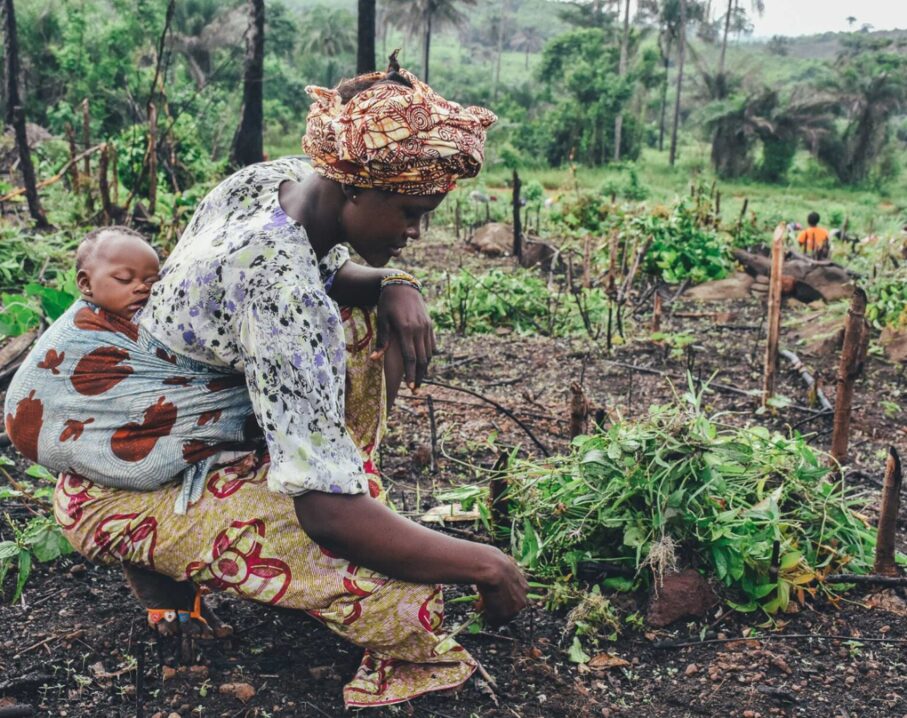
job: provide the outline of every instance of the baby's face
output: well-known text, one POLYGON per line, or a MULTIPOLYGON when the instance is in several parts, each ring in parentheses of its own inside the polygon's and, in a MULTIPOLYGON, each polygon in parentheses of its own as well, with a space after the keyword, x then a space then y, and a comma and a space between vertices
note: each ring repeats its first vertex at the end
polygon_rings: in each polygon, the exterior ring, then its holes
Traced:
POLYGON ((139 238, 112 232, 98 238, 96 247, 78 274, 77 278, 80 290, 87 300, 116 315, 129 319, 147 302, 152 285, 159 280, 160 265, 156 253, 146 242, 139 238))

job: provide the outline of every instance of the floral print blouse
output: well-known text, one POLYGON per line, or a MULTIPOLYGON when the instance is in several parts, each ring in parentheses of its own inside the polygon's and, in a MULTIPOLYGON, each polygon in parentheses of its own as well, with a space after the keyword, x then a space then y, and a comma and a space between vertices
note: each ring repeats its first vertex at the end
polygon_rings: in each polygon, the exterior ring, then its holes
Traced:
POLYGON ((362 458, 345 425, 345 342, 338 305, 326 294, 335 273, 349 258, 348 249, 338 244, 319 262, 302 225, 286 215, 278 202, 278 189, 284 180, 302 180, 313 170, 300 158, 288 158, 247 167, 225 180, 204 198, 163 269, 162 275, 139 319, 140 325, 172 351, 223 370, 244 372, 254 412, 263 430, 270 455, 269 489, 293 496, 309 490, 354 494, 368 491, 362 458))

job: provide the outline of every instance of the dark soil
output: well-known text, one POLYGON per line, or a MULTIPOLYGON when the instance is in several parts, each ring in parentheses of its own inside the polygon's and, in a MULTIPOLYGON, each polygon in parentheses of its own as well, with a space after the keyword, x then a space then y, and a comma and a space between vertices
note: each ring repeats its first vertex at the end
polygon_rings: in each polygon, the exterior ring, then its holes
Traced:
MULTIPOLYGON (((816 603, 763 626, 764 615, 736 615, 715 608, 704 620, 661 631, 627 624, 617 642, 601 641, 597 651, 627 660, 624 666, 597 671, 568 662, 566 617, 535 606, 505 629, 459 636, 498 684, 494 689, 476 678, 454 695, 432 696, 372 714, 443 717, 568 716, 832 716, 836 717, 907 716, 907 605, 896 592, 853 591, 838 606, 816 603), (707 640, 689 648, 676 644, 707 640)), ((216 595, 210 598, 223 618, 238 630, 233 640, 182 647, 152 637, 119 572, 72 557, 36 567, 21 603, 9 606, 12 580, 5 580, 5 601, 0 609, 0 712, 11 703, 32 705, 35 715, 64 716, 324 716, 342 716, 341 686, 356 669, 361 653, 304 616, 216 595), (249 683, 257 692, 245 705, 218 690, 225 683, 249 683)), ((569 383, 581 380, 592 405, 628 417, 643 415, 650 404, 669 401, 674 391, 663 373, 681 380, 687 368, 698 379, 744 391, 761 388, 763 309, 756 299, 709 305, 673 305, 674 313, 731 312, 731 317, 664 316, 663 332, 694 334, 694 345, 672 357, 671 348, 648 341, 649 308, 628 322, 627 334, 637 338, 615 348, 610 358, 584 341, 517 336, 503 331, 493 336, 440 336, 441 352, 432 365, 432 380, 470 389, 507 407, 553 452, 568 447, 569 383)), ((527 454, 539 453, 526 433, 493 406, 463 392, 429 385, 414 396, 402 393, 380 458, 392 499, 399 511, 415 517, 437 503, 432 494, 447 486, 476 481, 467 464, 490 464, 497 454, 486 442, 493 432, 499 447, 520 445, 527 454), (433 453, 427 396, 432 396, 436 449, 433 453)), ((907 445, 904 372, 871 356, 866 377, 858 384, 853 421, 851 482, 876 496, 887 445, 907 445), (895 413, 883 401, 902 407, 895 413)), ((706 394, 711 409, 728 412, 728 421, 751 422, 812 433, 812 444, 827 450, 832 420, 789 407, 771 415, 754 413, 756 398, 718 389, 706 394)), ((460 249, 429 241, 417 248, 409 263, 420 270, 454 268, 460 263, 509 266, 508 260, 479 260, 460 249)), ((778 391, 801 405, 807 402, 800 379, 783 372, 778 391)), ((832 400, 836 357, 811 358, 832 400)), ((448 626, 458 626, 470 609, 463 603, 449 606, 448 626)), ((0 509, 23 521, 28 515, 23 505, 7 499, 0 509)), ((488 541, 478 528, 457 523, 450 532, 488 541)), ((0 540, 11 537, 5 521, 1 522, 0 540)))

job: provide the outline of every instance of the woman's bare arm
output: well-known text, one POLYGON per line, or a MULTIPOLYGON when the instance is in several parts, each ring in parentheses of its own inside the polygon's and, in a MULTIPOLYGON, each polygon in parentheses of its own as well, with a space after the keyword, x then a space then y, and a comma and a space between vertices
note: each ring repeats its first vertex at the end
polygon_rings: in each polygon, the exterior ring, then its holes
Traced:
POLYGON ((528 586, 521 572, 511 559, 494 547, 449 537, 426 528, 399 516, 382 504, 366 495, 342 495, 313 491, 294 498, 296 513, 303 530, 320 545, 328 550, 353 562, 391 577, 415 583, 475 584, 483 598, 486 618, 492 625, 509 621, 526 605, 528 586))

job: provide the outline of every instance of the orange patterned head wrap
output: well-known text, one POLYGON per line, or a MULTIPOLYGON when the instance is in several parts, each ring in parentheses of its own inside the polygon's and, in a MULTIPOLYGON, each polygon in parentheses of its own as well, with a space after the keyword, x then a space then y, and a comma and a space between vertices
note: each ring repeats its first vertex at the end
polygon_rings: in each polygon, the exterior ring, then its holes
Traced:
POLYGON ((474 177, 480 170, 484 157, 485 130, 498 119, 491 111, 480 107, 463 107, 442 97, 408 71, 393 67, 395 71, 410 83, 410 87, 385 80, 385 73, 374 73, 356 78, 364 84, 374 83, 344 103, 338 90, 307 86, 306 91, 314 100, 308 116, 306 133, 302 142, 303 149, 311 158, 314 169, 322 176, 340 183, 368 189, 381 189, 409 195, 429 195, 450 192, 458 178, 474 177))

